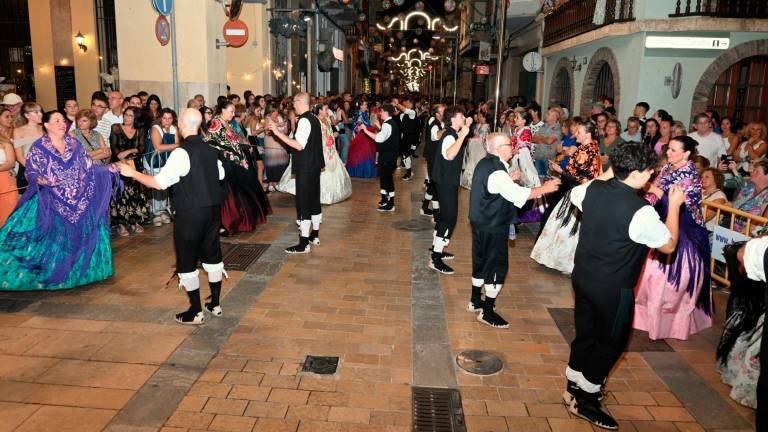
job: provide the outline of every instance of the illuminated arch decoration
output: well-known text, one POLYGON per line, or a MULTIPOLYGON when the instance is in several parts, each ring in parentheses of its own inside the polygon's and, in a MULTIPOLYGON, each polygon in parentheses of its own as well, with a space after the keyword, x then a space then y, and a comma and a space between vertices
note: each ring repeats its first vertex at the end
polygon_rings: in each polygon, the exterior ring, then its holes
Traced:
POLYGON ((409 61, 413 59, 426 60, 434 60, 438 58, 434 56, 429 53, 429 52, 414 48, 405 53, 401 53, 398 57, 389 57, 388 60, 395 62, 405 61, 409 61))
POLYGON ((433 18, 423 11, 412 11, 401 19, 400 17, 393 17, 385 27, 379 23, 375 24, 377 28, 382 31, 391 30, 399 23, 399 28, 394 28, 394 30, 400 31, 413 30, 414 28, 410 26, 412 17, 423 17, 427 24, 426 27, 427 30, 437 31, 441 28, 447 32, 454 32, 458 30, 458 25, 451 27, 446 26, 440 17, 433 18))

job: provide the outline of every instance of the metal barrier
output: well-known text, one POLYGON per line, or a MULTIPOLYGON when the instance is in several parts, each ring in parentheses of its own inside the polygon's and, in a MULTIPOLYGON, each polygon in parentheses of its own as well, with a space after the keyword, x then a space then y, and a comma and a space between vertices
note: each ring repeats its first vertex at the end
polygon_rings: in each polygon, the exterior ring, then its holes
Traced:
MULTIPOLYGON (((733 231, 736 218, 744 220, 745 224, 740 232, 746 236, 751 237, 751 233, 754 228, 760 227, 768 225, 768 218, 747 213, 732 207, 726 204, 720 204, 703 200, 702 205, 702 210, 705 217, 710 210, 716 212, 714 220, 720 222, 723 216, 729 216, 730 221, 726 227, 733 231)), ((729 286, 728 271, 727 266, 724 271, 724 275, 720 275, 716 273, 715 259, 710 256, 710 270, 712 279, 726 286, 729 286)))

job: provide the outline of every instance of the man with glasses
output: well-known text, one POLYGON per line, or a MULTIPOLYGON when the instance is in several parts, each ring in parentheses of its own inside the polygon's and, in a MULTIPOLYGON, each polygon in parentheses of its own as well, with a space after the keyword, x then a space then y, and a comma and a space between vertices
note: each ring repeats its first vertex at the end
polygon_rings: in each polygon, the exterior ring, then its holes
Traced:
POLYGON ((108 107, 107 102, 107 98, 102 96, 98 94, 93 94, 91 102, 91 109, 96 116, 97 122, 101 120, 108 107))
POLYGON ((113 91, 109 93, 108 100, 108 104, 109 110, 103 113, 103 114, 97 125, 96 130, 104 137, 105 142, 109 142, 109 138, 111 134, 111 128, 113 124, 120 124, 124 121, 122 117, 124 96, 118 91, 113 91))
POLYGON ((698 142, 697 152, 708 159, 711 166, 718 166, 720 156, 725 155, 727 150, 726 143, 719 134, 715 133, 712 129, 712 123, 710 117, 703 113, 699 113, 694 118, 694 122, 696 131, 687 135, 693 138, 698 142))
POLYGON ((509 225, 517 222, 517 208, 521 208, 528 200, 556 191, 560 183, 559 179, 549 180, 541 186, 533 189, 522 187, 515 183, 515 178, 520 178, 520 172, 516 171, 514 175, 509 174, 509 162, 517 151, 505 134, 496 132, 485 138, 489 155, 478 162, 473 173, 469 213, 472 237, 472 292, 467 311, 478 312, 477 321, 495 328, 509 328, 508 322, 495 312, 495 300, 501 289, 508 270, 508 248, 507 244, 509 225), (485 287, 485 301, 480 297, 485 287))

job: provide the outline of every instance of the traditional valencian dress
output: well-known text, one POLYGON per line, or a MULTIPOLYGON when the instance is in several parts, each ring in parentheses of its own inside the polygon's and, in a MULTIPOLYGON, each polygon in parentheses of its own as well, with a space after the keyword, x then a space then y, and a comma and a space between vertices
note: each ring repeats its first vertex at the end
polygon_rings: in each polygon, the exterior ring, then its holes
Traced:
MULTIPOLYGON (((373 178, 378 176, 378 171, 376 167, 376 143, 365 133, 355 131, 356 134, 351 143, 346 164, 347 171, 351 177, 373 178)), ((367 112, 360 111, 355 117, 354 128, 359 124, 363 124, 368 130, 375 132, 371 123, 367 112)))
POLYGON ((113 263, 110 236, 109 203, 120 181, 118 172, 111 166, 94 164, 85 152, 77 139, 65 135, 66 150, 61 155, 53 146, 49 137, 45 135, 33 144, 28 154, 25 174, 29 184, 16 209, 0 232, 0 290, 14 291, 67 289, 103 280, 113 275, 113 263))
POLYGON ((579 144, 577 151, 570 159, 562 176, 561 192, 563 196, 551 212, 531 253, 531 258, 543 265, 552 269, 568 274, 572 273, 574 266, 574 259, 579 237, 579 228, 581 213, 576 206, 571 203, 569 190, 598 176, 602 173, 601 159, 597 142, 592 142, 588 144, 579 144))
POLYGON ((256 226, 266 222, 267 215, 273 211, 261 186, 251 160, 242 145, 246 139, 232 130, 225 127, 222 123, 220 118, 216 117, 211 121, 206 139, 208 143, 219 151, 225 172, 224 189, 224 199, 221 205, 221 220, 223 228, 230 234, 253 231, 256 226))
POLYGON ((676 251, 668 255, 653 249, 649 254, 639 281, 635 289, 636 301, 633 328, 648 331, 650 339, 672 338, 686 340, 690 335, 712 326, 713 303, 710 285, 710 247, 707 229, 704 224, 701 209, 701 183, 693 162, 689 161, 686 165, 674 171, 671 164, 665 165, 654 182, 666 194, 660 200, 653 194, 647 194, 646 199, 655 207, 662 220, 666 219, 668 208, 668 193, 671 185, 680 185, 686 194, 685 203, 680 213, 679 239, 676 251))

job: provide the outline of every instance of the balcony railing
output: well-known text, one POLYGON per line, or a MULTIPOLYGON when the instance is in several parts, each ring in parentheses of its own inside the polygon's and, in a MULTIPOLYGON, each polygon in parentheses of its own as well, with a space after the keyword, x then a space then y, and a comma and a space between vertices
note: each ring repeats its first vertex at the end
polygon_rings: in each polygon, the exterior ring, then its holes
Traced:
POLYGON ((723 18, 768 18, 768 1, 764 0, 684 0, 686 1, 677 0, 674 12, 668 16, 672 17, 705 16, 723 18))
POLYGON ((544 46, 549 46, 559 42, 596 29, 617 22, 634 21, 634 0, 571 0, 558 8, 545 18, 544 39, 544 46), (603 8, 597 10, 597 4, 604 4, 603 8))

